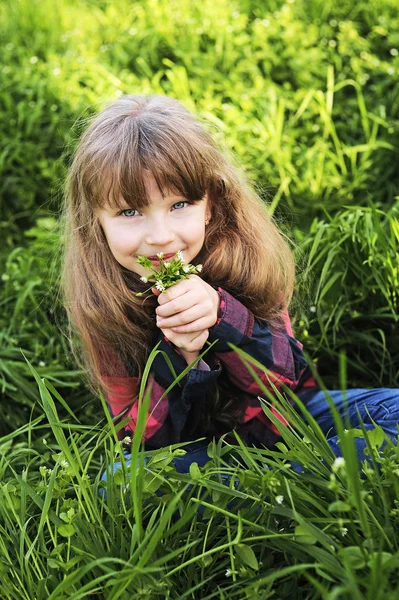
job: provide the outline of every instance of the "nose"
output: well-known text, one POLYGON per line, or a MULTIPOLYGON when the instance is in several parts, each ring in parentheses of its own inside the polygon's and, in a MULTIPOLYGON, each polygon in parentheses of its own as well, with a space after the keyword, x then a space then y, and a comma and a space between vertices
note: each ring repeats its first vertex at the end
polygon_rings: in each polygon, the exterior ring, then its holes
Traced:
POLYGON ((153 219, 149 222, 145 239, 147 244, 152 246, 163 247, 168 245, 175 240, 175 233, 168 224, 167 219, 161 218, 157 219, 153 219))

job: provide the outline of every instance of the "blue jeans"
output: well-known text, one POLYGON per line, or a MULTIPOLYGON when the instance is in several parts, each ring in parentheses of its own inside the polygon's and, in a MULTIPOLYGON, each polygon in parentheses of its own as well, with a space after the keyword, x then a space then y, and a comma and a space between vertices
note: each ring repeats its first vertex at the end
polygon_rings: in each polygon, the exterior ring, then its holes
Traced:
MULTIPOLYGON (((328 391, 344 423, 344 427, 360 428, 358 411, 367 431, 374 428, 374 423, 380 427, 397 444, 399 417, 399 389, 382 388, 370 389, 348 389, 344 397, 341 391, 328 391)), ((302 393, 300 397, 307 410, 317 421, 335 455, 340 456, 341 454, 333 417, 323 391, 302 393)), ((209 459, 207 452, 207 442, 194 442, 183 448, 188 452, 183 456, 174 458, 173 461, 177 471, 181 473, 188 473, 191 463, 196 462, 200 466, 204 466, 209 459)), ((357 453, 359 460, 365 460, 364 450, 367 444, 363 438, 355 438, 357 453)), ((120 467, 120 463, 115 463, 114 470, 120 467)), ((105 473, 101 479, 105 479, 105 473)))
MULTIPOLYGON (((348 390, 344 396, 340 390, 328 392, 342 419, 346 428, 360 428, 359 415, 366 430, 372 430, 377 424, 396 444, 398 437, 399 413, 399 389, 382 388, 368 389, 357 388, 348 390)), ((301 395, 301 399, 306 405, 306 409, 315 419, 325 435, 330 447, 336 456, 341 455, 337 434, 335 430, 333 417, 323 392, 318 390, 317 392, 309 392, 301 395)), ((364 450, 367 444, 363 438, 355 438, 358 460, 365 460, 364 450)))

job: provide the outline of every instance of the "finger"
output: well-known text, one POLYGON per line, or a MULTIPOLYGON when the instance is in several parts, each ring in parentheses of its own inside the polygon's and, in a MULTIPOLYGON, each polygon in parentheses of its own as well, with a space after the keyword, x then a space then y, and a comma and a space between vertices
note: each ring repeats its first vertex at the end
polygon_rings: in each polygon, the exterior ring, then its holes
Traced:
POLYGON ((164 303, 156 308, 156 312, 157 316, 165 318, 176 314, 189 309, 196 305, 199 305, 203 302, 207 300, 195 293, 195 292, 191 290, 187 291, 178 297, 166 303, 164 303))
POLYGON ((159 327, 171 328, 182 325, 185 325, 205 316, 207 311, 205 311, 203 306, 197 304, 187 309, 177 313, 175 313, 168 317, 163 317, 157 313, 156 316, 156 322, 159 327))
POLYGON ((178 348, 185 350, 189 352, 196 351, 202 348, 209 335, 209 331, 205 330, 201 332, 195 332, 191 335, 183 334, 178 334, 174 333, 171 329, 161 329, 164 336, 178 348))
POLYGON ((205 343, 209 336, 209 331, 210 330, 206 329, 191 341, 189 345, 190 347, 187 349, 189 352, 200 351, 203 347, 205 343))
POLYGON ((179 335, 172 341, 177 347, 182 349, 188 352, 193 352, 201 350, 205 343, 209 335, 209 330, 205 330, 196 334, 192 337, 183 334, 179 339, 179 335))
POLYGON ((158 297, 158 301, 161 306, 169 302, 174 300, 183 294, 185 294, 190 288, 189 284, 189 280, 183 280, 173 285, 158 297))
POLYGON ((171 327, 171 331, 175 333, 179 333, 184 334, 196 332, 201 331, 208 329, 214 325, 209 317, 204 317, 188 324, 175 327, 171 327))
POLYGON ((159 296, 161 293, 161 291, 154 287, 150 289, 152 290, 151 291, 154 295, 159 296))

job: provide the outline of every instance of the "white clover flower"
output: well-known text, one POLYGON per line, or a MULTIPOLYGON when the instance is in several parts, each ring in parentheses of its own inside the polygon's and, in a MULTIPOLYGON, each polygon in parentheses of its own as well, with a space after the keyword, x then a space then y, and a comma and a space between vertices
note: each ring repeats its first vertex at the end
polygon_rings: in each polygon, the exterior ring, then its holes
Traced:
POLYGON ((276 503, 280 505, 283 504, 284 500, 284 496, 282 495, 277 495, 275 499, 276 503))
POLYGON ((332 466, 332 470, 335 472, 336 472, 340 469, 345 467, 345 459, 342 457, 337 457, 334 462, 332 466))
POLYGON ((147 278, 143 276, 144 277, 140 277, 140 280, 145 283, 149 282, 148 281, 148 280, 147 278))
POLYGON ((162 252, 158 253, 156 254, 158 255, 156 255, 158 259, 162 259, 164 255, 164 253, 162 252))
POLYGON ((184 261, 183 254, 183 253, 180 249, 177 253, 177 258, 180 260, 184 261))
POLYGON ((190 272, 190 267, 187 265, 186 264, 183 268, 183 272, 186 273, 190 272))
POLYGON ((163 284, 159 281, 157 281, 155 285, 156 289, 157 289, 162 292, 163 290, 164 292, 165 288, 163 284))
POLYGON ((202 264, 200 264, 196 266, 197 272, 201 272, 203 267, 202 264))

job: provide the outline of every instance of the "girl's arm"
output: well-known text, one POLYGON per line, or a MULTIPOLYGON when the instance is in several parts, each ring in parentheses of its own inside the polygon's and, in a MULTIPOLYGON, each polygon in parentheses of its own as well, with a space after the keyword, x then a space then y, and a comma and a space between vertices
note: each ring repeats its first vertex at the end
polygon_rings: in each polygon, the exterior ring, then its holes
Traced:
POLYGON ((203 344, 202 336, 208 332, 208 342, 217 342, 212 348, 228 373, 230 379, 234 385, 251 395, 261 395, 262 391, 258 385, 254 384, 253 378, 238 355, 230 348, 229 343, 239 347, 266 367, 270 372, 266 375, 259 369, 254 368, 265 384, 273 391, 270 381, 278 387, 284 384, 293 389, 307 377, 307 363, 302 351, 302 346, 293 336, 288 312, 277 322, 273 324, 263 320, 256 320, 250 311, 240 302, 221 288, 217 291, 196 275, 191 275, 188 279, 179 283, 167 290, 166 294, 160 295, 158 301, 161 305, 156 309, 157 317, 157 324, 169 340, 181 350, 192 351, 192 347, 185 345, 191 334, 194 338, 192 344, 199 340, 203 344))
POLYGON ((294 338, 287 309, 279 322, 272 324, 264 320, 257 320, 245 306, 227 292, 219 288, 219 293, 221 297, 220 314, 216 326, 210 331, 209 342, 215 342, 212 349, 226 370, 232 383, 252 396, 262 395, 263 392, 238 354, 230 348, 229 343, 233 344, 255 359, 269 370, 267 374, 257 367, 251 365, 254 370, 266 387, 274 394, 272 383, 278 388, 283 384, 294 390, 302 383, 308 370, 308 365, 302 350, 302 344, 294 338))
MULTIPOLYGON (((202 410, 210 383, 221 374, 221 364, 215 359, 208 358, 207 369, 192 369, 176 384, 172 386, 175 380, 187 367, 186 359, 159 333, 159 353, 154 359, 152 373, 149 377, 144 391, 151 390, 150 404, 144 434, 144 441, 147 449, 157 448, 184 441, 182 434, 187 422, 189 413, 202 410), (171 385, 172 387, 166 395, 165 392, 171 385)), ((118 439, 123 440, 126 436, 132 438, 135 432, 138 415, 138 397, 141 381, 136 377, 130 376, 120 358, 111 349, 101 350, 101 362, 103 366, 104 393, 111 415, 118 422, 127 417, 130 419, 126 426, 118 432, 118 439)))

